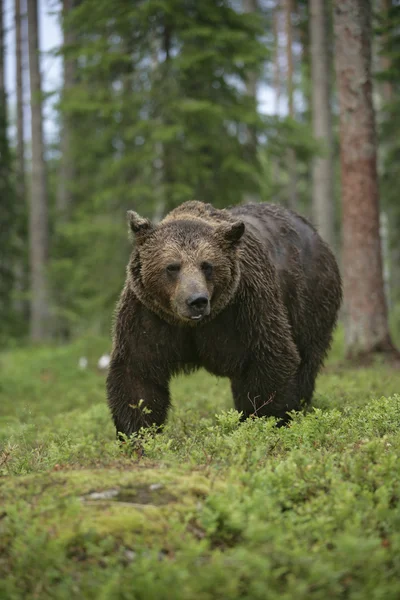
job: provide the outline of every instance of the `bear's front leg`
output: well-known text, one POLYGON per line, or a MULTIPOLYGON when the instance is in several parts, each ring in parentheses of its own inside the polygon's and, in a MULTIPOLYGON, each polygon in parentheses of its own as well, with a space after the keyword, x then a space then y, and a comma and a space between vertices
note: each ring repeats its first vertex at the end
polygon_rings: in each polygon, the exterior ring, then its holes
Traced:
POLYGON ((128 359, 117 356, 111 360, 107 381, 107 390, 108 402, 116 429, 118 435, 122 433, 128 436, 144 428, 154 425, 160 426, 165 422, 170 404, 168 381, 155 381, 152 377, 152 373, 135 372, 135 368, 128 359))
POLYGON ((174 351, 175 339, 168 326, 142 306, 127 285, 121 295, 114 326, 113 347, 106 387, 108 403, 117 432, 128 436, 138 431, 143 427, 160 426, 165 422, 170 404, 169 383, 171 372, 170 356, 174 351))

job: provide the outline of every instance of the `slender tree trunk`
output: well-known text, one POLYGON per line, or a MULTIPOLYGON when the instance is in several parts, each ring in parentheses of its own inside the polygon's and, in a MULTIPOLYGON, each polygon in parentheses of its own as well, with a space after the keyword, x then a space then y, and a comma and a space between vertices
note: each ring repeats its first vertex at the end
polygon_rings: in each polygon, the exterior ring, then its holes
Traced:
MULTIPOLYGON (((174 142, 164 142, 162 145, 162 168, 160 168, 165 202, 164 209, 164 214, 160 213, 163 217, 165 213, 173 208, 173 186, 175 182, 174 161, 174 142)), ((172 24, 169 18, 165 18, 162 39, 162 45, 165 56, 165 60, 162 66, 164 72, 165 82, 171 81, 171 53, 173 34, 174 34, 172 24)), ((171 120, 169 114, 164 112, 161 116, 162 123, 166 125, 171 125, 171 120)), ((167 84, 168 94, 170 88, 167 84)))
POLYGON ((0 6, 0 86, 1 102, 5 96, 5 72, 4 65, 5 67, 4 52, 5 41, 4 38, 4 3, 5 2, 1 1, 0 6))
POLYGON ((23 80, 22 51, 22 37, 21 14, 21 4, 20 0, 15 0, 15 25, 16 47, 16 99, 17 105, 16 109, 17 115, 17 146, 16 150, 17 156, 17 191, 18 199, 21 204, 25 202, 25 157, 24 134, 23 94, 23 80))
POLYGON ((15 243, 16 208, 15 204, 14 187, 12 183, 12 175, 13 165, 8 136, 8 121, 7 98, 5 76, 5 30, 4 26, 5 6, 5 1, 1 0, 0 5, 0 201, 1 205, 0 218, 0 338, 7 329, 7 322, 12 312, 12 295, 14 284, 14 264, 16 252, 15 243))
MULTIPOLYGON (((286 32, 286 47, 287 69, 287 84, 288 106, 288 113, 290 118, 294 120, 294 102, 293 63, 293 39, 292 22, 293 0, 285 0, 286 32)), ((287 160, 289 180, 288 191, 288 203, 290 208, 295 209, 298 203, 297 192, 296 163, 296 156, 293 148, 289 148, 287 152, 287 160)))
MULTIPOLYGON (((385 81, 382 85, 383 98, 385 103, 391 102, 393 98, 393 85, 391 81, 385 81)), ((389 17, 389 11, 392 6, 392 0, 381 0, 380 12, 384 14, 386 27, 388 25, 389 17)), ((386 55, 381 56, 381 67, 383 71, 389 70, 391 66, 391 62, 390 58, 386 55)), ((387 33, 384 40, 387 44, 388 38, 387 40, 388 34, 387 33)))
MULTIPOLYGON (((387 254, 389 258, 390 270, 389 275, 390 279, 389 284, 389 293, 387 292, 388 300, 396 301, 400 296, 400 243, 398 233, 398 227, 399 223, 397 206, 389 206, 387 209, 389 219, 388 228, 388 233, 389 241, 386 247, 387 254)), ((391 114, 387 114, 387 106, 394 101, 394 87, 392 81, 384 81, 381 85, 381 95, 383 102, 383 119, 390 119, 391 114)), ((384 17, 385 26, 388 27, 390 18, 389 12, 392 7, 392 0, 380 0, 380 14, 384 17)), ((392 65, 390 57, 386 54, 380 56, 380 69, 385 72, 390 70, 392 65)), ((383 165, 385 161, 385 154, 387 150, 384 143, 380 145, 381 164, 383 165)), ((388 48, 390 40, 390 34, 388 31, 384 36, 382 41, 388 48)))
MULTIPOLYGON (((273 56, 274 64, 274 75, 273 79, 274 93, 274 113, 278 118, 280 111, 281 89, 280 41, 280 1, 277 0, 274 10, 273 17, 274 57, 273 56)), ((274 185, 280 193, 280 161, 278 157, 273 157, 272 162, 272 181, 274 185)))
POLYGON ((286 48, 287 70, 287 83, 288 105, 288 112, 290 117, 294 118, 294 105, 293 66, 293 43, 292 20, 292 14, 293 4, 292 0, 285 0, 286 36, 286 48))
POLYGON ((0 191, 3 205, 0 216, 0 230, 5 238, 1 240, 2 244, 0 255, 0 315, 3 319, 7 312, 9 301, 9 270, 7 263, 8 256, 7 251, 10 243, 8 231, 10 225, 9 212, 9 202, 7 196, 8 188, 7 175, 7 171, 9 167, 7 153, 7 108, 5 82, 4 32, 4 1, 0 1, 0 191))
POLYGON ((31 337, 34 342, 44 340, 50 336, 50 324, 49 291, 47 278, 48 246, 48 195, 44 151, 42 112, 42 100, 41 79, 39 63, 38 24, 38 9, 37 0, 28 0, 28 36, 31 104, 32 152, 32 174, 29 222, 31 285, 31 337))
POLYGON ((394 348, 389 331, 383 279, 381 246, 379 231, 379 197, 376 156, 375 116, 372 102, 370 1, 366 0, 335 0, 335 29, 336 45, 335 58, 339 96, 342 186, 343 264, 346 329, 346 347, 348 356, 355 357, 380 351, 393 352, 394 348))
MULTIPOLYGON (((256 99, 257 89, 257 77, 256 73, 252 71, 247 74, 247 78, 246 85, 247 94, 255 99, 256 99)), ((243 9, 245 13, 256 13, 258 10, 258 0, 243 0, 243 9)))
POLYGON ((16 71, 16 167, 16 194, 19 218, 19 223, 17 239, 19 254, 15 265, 14 282, 16 295, 15 302, 15 311, 20 315, 27 314, 27 303, 21 300, 22 294, 26 287, 26 269, 23 257, 23 248, 25 236, 25 226, 24 219, 26 199, 25 169, 24 115, 23 90, 23 66, 22 62, 23 50, 22 15, 22 8, 20 0, 15 0, 15 12, 14 16, 15 30, 15 49, 16 71))
MULTIPOLYGON (((392 265, 393 267, 394 280, 396 277, 396 266, 397 268, 397 276, 399 267, 397 259, 392 263, 391 250, 391 229, 394 229, 396 242, 393 246, 392 250, 400 251, 400 246, 397 239, 397 211, 395 210, 393 217, 390 221, 392 227, 389 226, 389 219, 387 214, 391 212, 390 207, 386 207, 381 209, 380 220, 381 225, 380 230, 382 252, 384 284, 385 294, 389 312, 391 307, 392 271, 392 265)), ((387 105, 393 100, 393 86, 391 81, 384 81, 379 85, 375 86, 378 129, 381 122, 391 117, 385 114, 387 105)), ((391 61, 389 56, 380 54, 382 42, 387 46, 389 42, 389 34, 383 35, 383 39, 375 38, 375 42, 372 47, 372 61, 373 71, 377 70, 388 71, 391 67, 391 61)), ((391 5, 391 0, 376 0, 375 9, 380 12, 380 16, 384 17, 385 25, 389 26, 389 12, 391 5)), ((380 178, 384 174, 385 156, 388 150, 382 140, 378 148, 378 174, 380 178)))
MULTIPOLYGON (((6 61, 5 54, 5 30, 4 26, 5 4, 4 0, 0 1, 0 193, 1 209, 0 224, 7 228, 4 231, 0 226, 0 236, 5 237, 11 236, 9 230, 14 212, 13 199, 10 194, 11 157, 8 136, 8 120, 7 99, 5 75, 5 65, 6 61)), ((4 264, 0 272, 4 269, 9 272, 9 265, 4 264)), ((4 256, 0 256, 1 262, 4 256)))
POLYGON ((280 32, 280 9, 279 0, 278 0, 274 9, 273 22, 274 50, 274 90, 275 92, 274 97, 274 101, 275 105, 274 110, 275 114, 279 114, 280 107, 281 91, 281 77, 280 54, 280 44, 279 40, 280 32))
MULTIPOLYGON (((249 71, 246 75, 246 92, 247 94, 257 108, 257 73, 253 71, 249 71)), ((255 161, 257 154, 257 148, 258 144, 256 128, 254 127, 246 127, 246 136, 249 141, 249 145, 251 156, 255 161)), ((258 4, 258 0, 243 0, 243 9, 245 13, 256 13, 259 9, 258 4)), ((244 203, 259 201, 259 195, 252 192, 245 192, 243 199, 244 203)))
MULTIPOLYGON (((73 193, 72 188, 75 178, 76 173, 72 153, 72 127, 71 118, 64 110, 62 113, 62 126, 60 142, 61 152, 61 159, 58 190, 57 191, 56 206, 59 223, 68 219, 73 201, 73 193)), ((64 66, 63 99, 67 98, 69 92, 74 85, 76 78, 76 61, 66 56, 68 49, 75 43, 75 36, 73 31, 66 22, 69 13, 76 5, 76 0, 63 0, 63 32, 64 66)))
POLYGON ((312 175, 312 182, 313 188, 312 199, 313 217, 321 235, 325 241, 333 247, 334 243, 334 203, 333 180, 333 140, 330 95, 330 85, 329 42, 327 22, 327 8, 325 0, 310 0, 310 16, 309 20, 310 26, 312 90, 312 110, 313 132, 315 137, 324 148, 324 156, 316 157, 313 162, 312 175))
MULTIPOLYGON (((156 223, 160 222, 166 212, 167 202, 164 183, 164 164, 163 160, 165 156, 164 147, 163 143, 157 140, 154 145, 155 161, 153 161, 153 168, 154 170, 152 175, 154 184, 154 209, 152 219, 156 223)), ((155 35, 152 44, 151 58, 152 70, 154 73, 159 67, 159 42, 155 35)), ((162 120, 161 116, 158 116, 158 121, 162 126, 162 120)), ((164 35, 164 46, 166 40, 164 35)))

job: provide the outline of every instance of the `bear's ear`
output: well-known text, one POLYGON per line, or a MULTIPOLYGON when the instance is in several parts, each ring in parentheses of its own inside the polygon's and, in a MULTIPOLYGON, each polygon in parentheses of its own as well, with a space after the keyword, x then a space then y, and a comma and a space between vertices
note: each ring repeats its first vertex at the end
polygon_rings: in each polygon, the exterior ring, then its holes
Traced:
POLYGON ((136 239, 138 243, 142 243, 150 233, 154 230, 154 226, 151 221, 147 219, 142 217, 135 212, 130 209, 127 213, 127 218, 130 232, 136 239))
POLYGON ((224 224, 218 227, 216 231, 217 237, 222 241, 229 244, 231 246, 237 245, 243 235, 245 230, 245 226, 242 221, 238 221, 232 224, 224 224))

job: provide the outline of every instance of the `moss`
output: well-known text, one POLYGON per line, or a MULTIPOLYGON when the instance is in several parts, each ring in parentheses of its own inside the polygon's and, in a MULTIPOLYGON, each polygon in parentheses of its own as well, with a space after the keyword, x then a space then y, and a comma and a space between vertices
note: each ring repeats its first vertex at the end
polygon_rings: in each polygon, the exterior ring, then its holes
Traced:
POLYGON ((277 429, 273 420, 255 419, 240 424, 238 414, 232 409, 228 383, 201 373, 174 381, 175 408, 165 431, 156 437, 144 433, 140 441, 145 456, 131 455, 116 444, 104 397, 104 377, 93 370, 86 381, 73 377, 76 356, 86 349, 70 347, 59 353, 42 348, 40 358, 59 374, 57 396, 42 382, 38 383, 29 363, 30 349, 0 359, 13 366, 7 374, 7 393, 0 391, 2 418, 0 432, 0 598, 6 600, 56 598, 167 600, 249 599, 322 600, 341 597, 356 600, 400 597, 400 476, 398 466, 400 447, 400 373, 378 364, 369 370, 336 369, 332 364, 319 378, 315 407, 308 415, 296 415, 290 427, 277 429), (21 378, 29 379, 35 394, 21 393, 21 378), (76 392, 78 408, 72 408, 71 397, 62 390, 76 392))

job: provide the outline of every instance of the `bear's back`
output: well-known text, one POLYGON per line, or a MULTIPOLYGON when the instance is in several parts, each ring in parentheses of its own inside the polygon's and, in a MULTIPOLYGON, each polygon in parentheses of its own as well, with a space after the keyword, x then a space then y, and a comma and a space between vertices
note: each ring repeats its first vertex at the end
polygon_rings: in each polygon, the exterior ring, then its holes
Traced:
MULTIPOLYGON (((227 210, 231 216, 244 222, 246 227, 241 254, 244 261, 249 253, 249 247, 257 247, 257 251, 251 253, 252 257, 251 271, 253 277, 268 286, 270 282, 264 277, 266 271, 262 261, 268 262, 276 276, 275 282, 279 285, 281 297, 286 307, 293 330, 299 333, 309 321, 308 315, 313 314, 316 321, 327 319, 330 313, 336 313, 341 301, 341 282, 338 267, 333 253, 314 228, 305 218, 281 206, 265 203, 235 206, 227 210)), ((246 278, 246 269, 242 268, 242 272, 246 278)), ((305 337, 308 332, 303 332, 305 337)))

